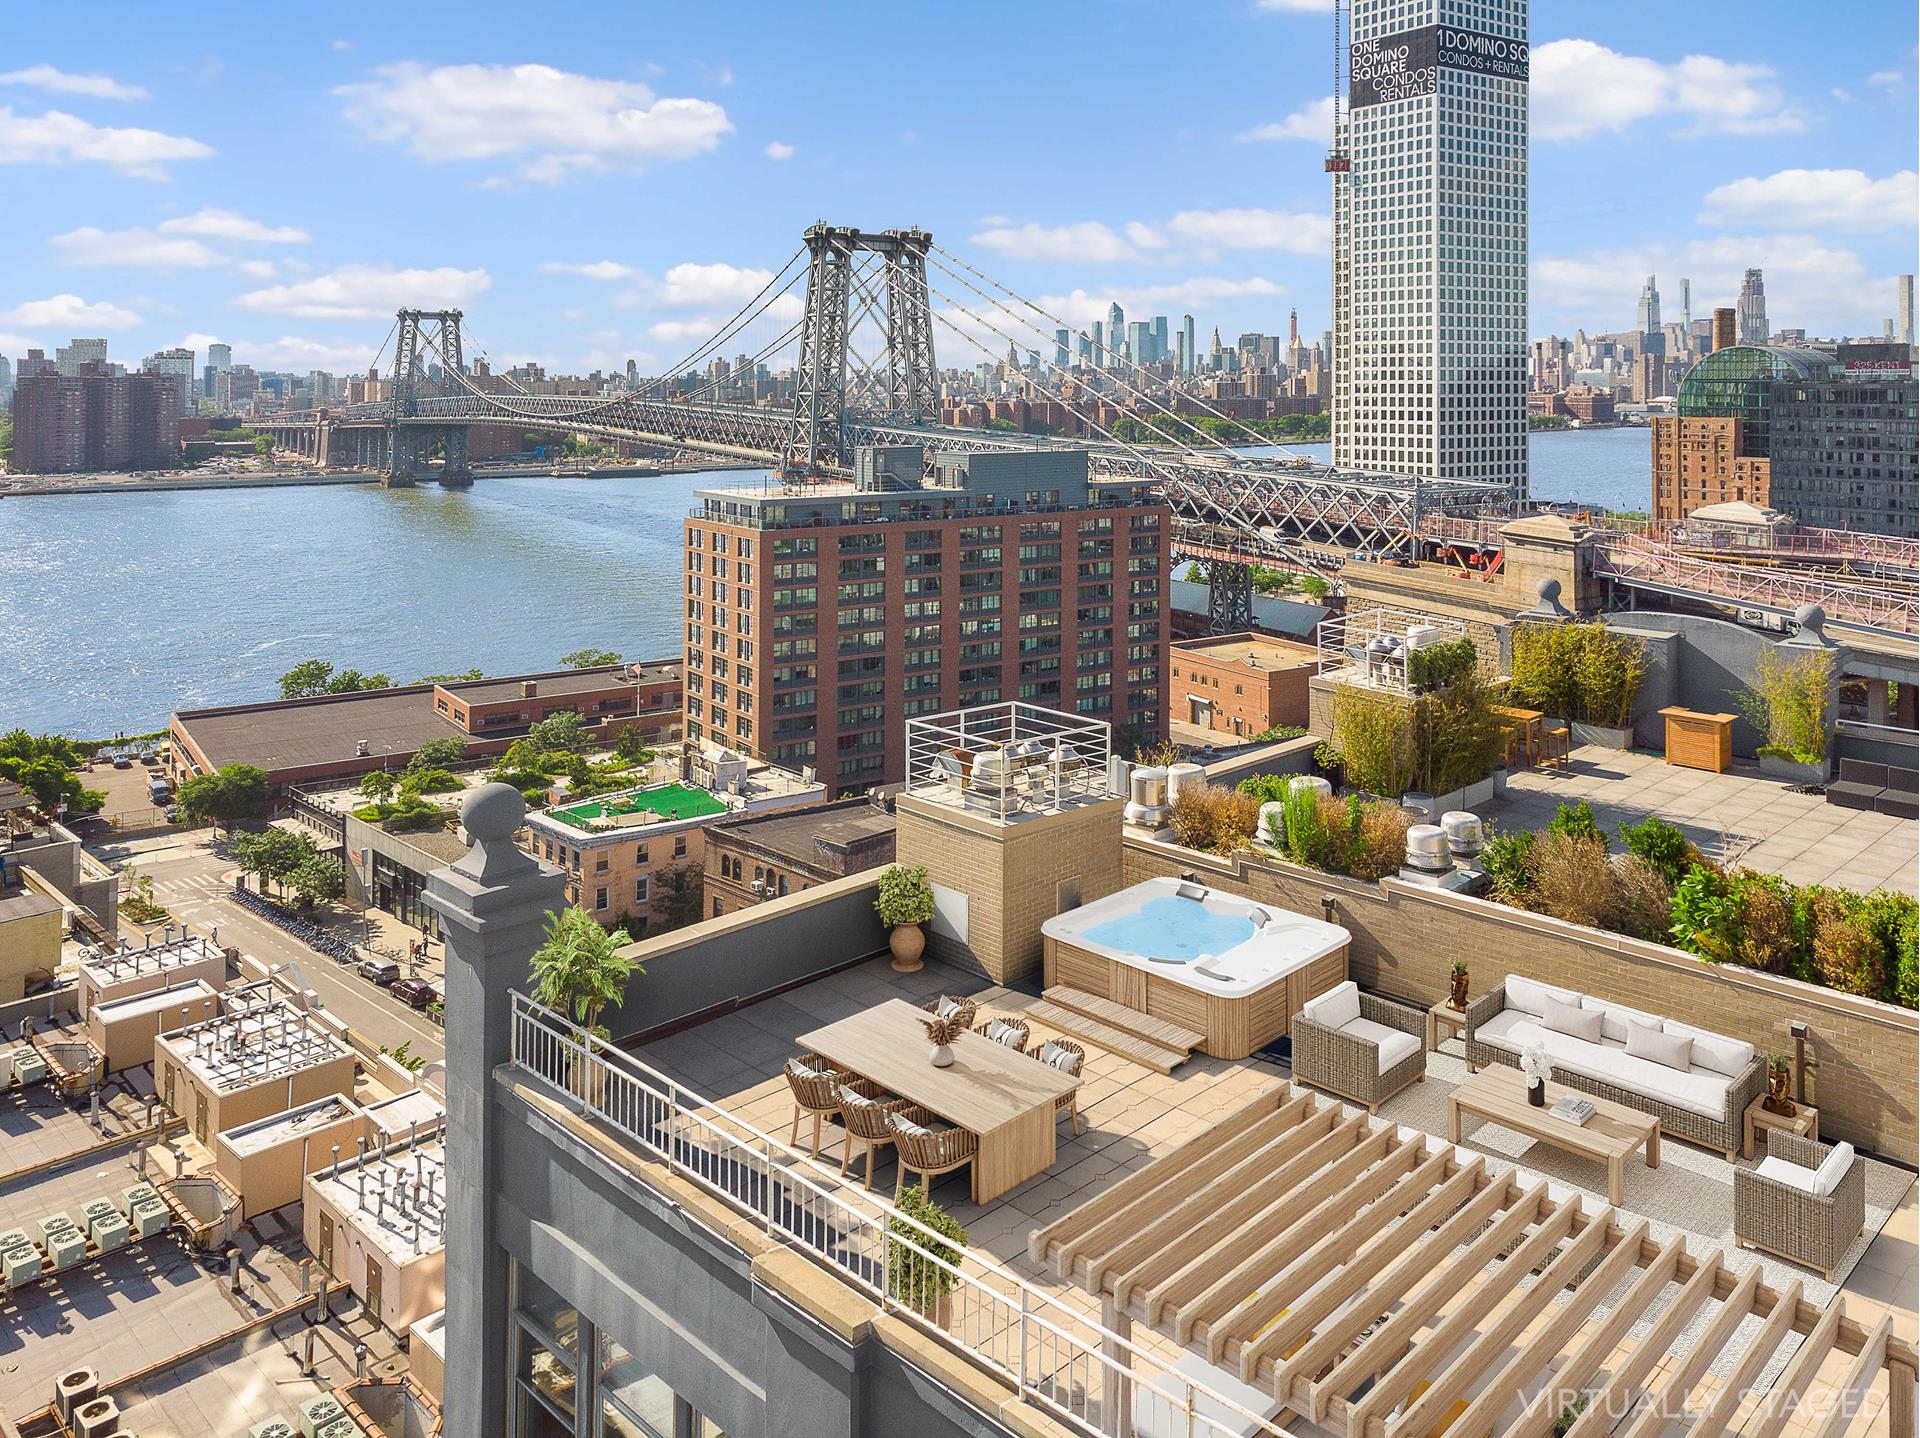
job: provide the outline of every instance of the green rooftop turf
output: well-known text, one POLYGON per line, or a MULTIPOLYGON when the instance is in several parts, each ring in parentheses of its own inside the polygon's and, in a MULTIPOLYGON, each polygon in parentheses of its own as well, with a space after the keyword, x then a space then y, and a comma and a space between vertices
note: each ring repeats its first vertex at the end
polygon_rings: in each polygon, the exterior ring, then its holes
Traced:
POLYGON ((704 788, 679 784, 667 784, 635 794, 609 796, 589 800, 556 811, 556 817, 574 823, 625 816, 643 811, 652 811, 666 821, 705 817, 726 812, 726 806, 704 788))

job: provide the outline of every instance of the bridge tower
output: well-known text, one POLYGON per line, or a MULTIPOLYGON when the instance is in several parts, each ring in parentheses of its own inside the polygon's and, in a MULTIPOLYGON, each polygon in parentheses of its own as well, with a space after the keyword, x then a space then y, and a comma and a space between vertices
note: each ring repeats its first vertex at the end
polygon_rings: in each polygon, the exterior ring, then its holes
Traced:
POLYGON ((808 470, 847 466, 851 457, 843 430, 849 407, 875 412, 896 423, 921 424, 938 411, 926 258, 933 236, 919 229, 869 232, 817 223, 802 237, 808 258, 808 278, 802 317, 794 403, 785 452, 787 465, 808 470), (869 359, 858 347, 877 341, 881 349, 869 359))
POLYGON ((469 431, 466 424, 423 424, 422 400, 434 398, 435 385, 425 368, 430 358, 437 357, 446 375, 463 374, 462 310, 427 311, 401 309, 397 314, 384 484, 390 487, 409 487, 427 473, 427 462, 437 446, 443 458, 439 481, 447 487, 467 487, 474 482, 469 461, 469 431))

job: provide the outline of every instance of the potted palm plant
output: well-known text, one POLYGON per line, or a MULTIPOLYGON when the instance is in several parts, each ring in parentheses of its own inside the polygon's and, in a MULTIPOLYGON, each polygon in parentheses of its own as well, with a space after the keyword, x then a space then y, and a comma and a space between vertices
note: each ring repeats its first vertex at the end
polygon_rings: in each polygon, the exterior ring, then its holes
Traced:
POLYGON ((968 1238, 966 1229, 929 1197, 925 1189, 917 1185, 904 1190, 896 1201, 897 1215, 888 1219, 887 1294, 943 1329, 951 1324, 951 1293, 968 1238), (941 1237, 930 1237, 926 1229, 941 1237))
POLYGON ((874 907, 881 920, 890 930, 889 945, 893 957, 891 967, 898 972, 906 973, 921 970, 925 938, 920 926, 933 918, 934 901, 925 866, 893 864, 881 873, 874 907))
MULTIPOLYGON (((628 978, 644 969, 620 952, 631 942, 625 930, 606 931, 586 910, 571 907, 549 914, 546 939, 530 960, 535 1000, 570 1017, 585 1030, 589 1051, 608 1040, 609 1032, 599 1021, 605 1006, 622 998, 628 978)), ((581 1080, 574 1092, 591 1103, 600 1097, 581 1080)))

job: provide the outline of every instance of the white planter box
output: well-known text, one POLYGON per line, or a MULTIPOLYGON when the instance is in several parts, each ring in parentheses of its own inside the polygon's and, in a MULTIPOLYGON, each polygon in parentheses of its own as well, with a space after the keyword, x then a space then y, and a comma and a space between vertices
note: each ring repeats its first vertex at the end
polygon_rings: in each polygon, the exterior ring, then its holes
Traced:
POLYGON ((1429 795, 1415 791, 1409 791, 1403 795, 1400 802, 1404 808, 1421 813, 1426 822, 1437 823, 1440 815, 1451 810, 1460 810, 1467 806, 1468 789, 1457 789, 1441 795, 1429 795))
POLYGON ((1824 762, 1817 764, 1805 764, 1774 755, 1762 754, 1758 756, 1758 764, 1762 774, 1796 784, 1823 785, 1829 781, 1828 764, 1824 762))
POLYGON ((1484 780, 1468 785, 1464 791, 1463 807, 1469 810, 1473 810, 1491 801, 1496 793, 1494 776, 1490 776, 1484 780))
POLYGON ((1620 728, 1575 722, 1571 727, 1571 737, 1576 744, 1624 750, 1631 747, 1634 732, 1630 727, 1620 728))

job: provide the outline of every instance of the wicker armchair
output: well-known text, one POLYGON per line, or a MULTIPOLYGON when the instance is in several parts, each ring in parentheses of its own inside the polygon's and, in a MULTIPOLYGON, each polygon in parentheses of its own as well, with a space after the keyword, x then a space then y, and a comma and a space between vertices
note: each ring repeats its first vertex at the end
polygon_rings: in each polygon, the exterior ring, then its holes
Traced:
POLYGON ((929 1129, 939 1119, 929 1111, 915 1104, 889 1111, 888 1121, 892 1130, 899 1162, 895 1197, 902 1193, 909 1172, 920 1173, 925 1191, 931 1193, 933 1179, 962 1167, 973 1161, 978 1149, 978 1137, 973 1132, 957 1128, 929 1129))
POLYGON ((995 1042, 1024 1053, 1027 1049, 1030 1037, 1030 1027, 1025 1021, 1008 1018, 991 1018, 973 1028, 973 1032, 995 1042))
POLYGON ((925 1002, 921 1007, 927 1012, 939 1016, 943 1004, 951 1007, 950 1017, 956 1018, 962 1028, 971 1028, 977 1015, 977 1006, 973 1001, 950 995, 940 995, 925 1002))
MULTIPOLYGON (((1077 1077, 1083 1073, 1085 1061, 1085 1050, 1078 1042, 1056 1037, 1047 1040, 1034 1050, 1034 1056, 1041 1061, 1050 1063, 1064 1072, 1077 1077), (1049 1049, 1063 1051, 1068 1057, 1055 1063, 1048 1054, 1049 1049)), ((1057 1123, 1059 1114, 1064 1111, 1070 1116, 1073 1132, 1077 1135, 1084 1131, 1077 1107, 1079 1087, 1073 1089, 1057 1097, 1055 1103, 1055 1118, 1057 1123)))
MULTIPOLYGON (((1734 1231, 1736 1243, 1763 1250, 1819 1270, 1831 1282, 1837 1267, 1864 1228, 1865 1164, 1856 1157, 1832 1193, 1822 1197, 1753 1169, 1737 1168, 1734 1174, 1734 1231)), ((1768 1136, 1768 1156, 1813 1171, 1833 1152, 1831 1146, 1777 1130, 1768 1136)))
POLYGON ((849 1078, 840 1084, 837 1091, 841 1121, 848 1134, 840 1171, 843 1176, 848 1172, 855 1140, 862 1141, 865 1160, 863 1186, 871 1188, 876 1149, 893 1146, 895 1140, 889 1117, 891 1112, 909 1107, 909 1101, 895 1097, 873 1081, 859 1078, 849 1078))
MULTIPOLYGON (((1554 1080, 1582 1092, 1653 1115, 1659 1120, 1663 1136, 1671 1135, 1720 1151, 1731 1163, 1744 1146, 1744 1115, 1748 1107, 1766 1088, 1766 1057, 1758 1053, 1728 1087, 1725 1108, 1720 1115, 1709 1117, 1660 1099, 1556 1066, 1553 1073, 1554 1080)), ((1480 1039, 1477 1031, 1507 1007, 1504 982, 1468 1002, 1463 1040, 1470 1073, 1495 1062, 1517 1068, 1519 1055, 1480 1039)))
POLYGON ((1373 1114, 1388 1099, 1425 1076, 1425 1011, 1363 991, 1358 995, 1361 1018, 1415 1038, 1414 1051, 1381 1071, 1379 1042, 1311 1019, 1304 1011, 1292 1017, 1293 1075, 1303 1082, 1365 1106, 1373 1114))
POLYGON ((804 1052, 784 1065, 785 1075, 794 1099, 794 1110, 789 1139, 790 1145, 797 1142, 800 1121, 804 1114, 812 1114, 812 1131, 811 1150, 817 1156, 820 1146, 823 1116, 838 1112, 840 1105, 837 1089, 840 1082, 847 1077, 846 1072, 824 1057, 808 1052, 804 1052))

